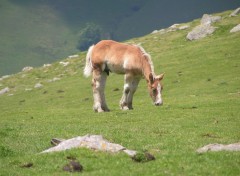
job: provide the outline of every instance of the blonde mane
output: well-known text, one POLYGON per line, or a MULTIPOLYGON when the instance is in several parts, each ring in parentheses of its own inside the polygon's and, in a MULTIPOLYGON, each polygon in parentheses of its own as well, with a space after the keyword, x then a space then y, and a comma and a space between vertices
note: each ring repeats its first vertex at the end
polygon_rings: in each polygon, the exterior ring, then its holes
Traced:
POLYGON ((146 52, 143 47, 139 44, 138 44, 134 46, 138 47, 141 51, 142 53, 142 54, 149 64, 150 65, 152 74, 155 76, 153 63, 151 57, 151 55, 146 52))

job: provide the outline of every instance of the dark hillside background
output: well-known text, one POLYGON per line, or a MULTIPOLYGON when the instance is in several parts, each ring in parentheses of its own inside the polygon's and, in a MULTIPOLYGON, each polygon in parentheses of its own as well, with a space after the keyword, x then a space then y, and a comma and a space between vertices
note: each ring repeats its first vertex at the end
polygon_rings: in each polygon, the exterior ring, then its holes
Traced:
POLYGON ((156 29, 165 28, 175 23, 183 23, 200 17, 205 13, 214 13, 234 9, 240 6, 240 1, 236 0, 146 0, 122 0, 118 1, 110 0, 50 0, 0 0, 0 76, 15 73, 19 71, 25 66, 39 66, 45 63, 50 63, 54 61, 77 53, 81 50, 85 50, 92 41, 103 39, 112 39, 122 41, 147 34, 156 29))

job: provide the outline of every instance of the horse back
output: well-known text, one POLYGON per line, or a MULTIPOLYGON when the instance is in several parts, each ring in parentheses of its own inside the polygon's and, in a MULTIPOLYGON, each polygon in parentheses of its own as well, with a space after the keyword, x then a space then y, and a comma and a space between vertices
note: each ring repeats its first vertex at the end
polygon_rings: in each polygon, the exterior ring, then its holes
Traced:
POLYGON ((93 49, 92 54, 91 60, 92 60, 93 67, 103 70, 107 68, 112 72, 123 74, 130 71, 134 71, 136 73, 141 73, 142 69, 142 64, 141 59, 143 56, 141 50, 138 46, 120 43, 110 40, 103 40, 96 44, 93 49))

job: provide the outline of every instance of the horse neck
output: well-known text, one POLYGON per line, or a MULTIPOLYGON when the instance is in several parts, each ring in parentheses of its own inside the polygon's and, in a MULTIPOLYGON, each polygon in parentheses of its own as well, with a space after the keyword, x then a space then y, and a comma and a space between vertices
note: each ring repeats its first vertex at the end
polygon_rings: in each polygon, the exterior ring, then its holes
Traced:
POLYGON ((151 60, 147 58, 143 58, 142 64, 143 63, 142 65, 143 69, 142 68, 143 72, 143 75, 145 79, 148 83, 150 82, 149 77, 150 74, 152 73, 153 76, 155 76, 154 69, 153 71, 153 66, 151 60))

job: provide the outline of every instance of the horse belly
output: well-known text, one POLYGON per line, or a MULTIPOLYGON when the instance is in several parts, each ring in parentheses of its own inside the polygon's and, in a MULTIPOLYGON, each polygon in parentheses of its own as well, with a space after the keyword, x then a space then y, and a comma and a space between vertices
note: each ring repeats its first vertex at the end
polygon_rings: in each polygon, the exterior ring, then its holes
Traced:
POLYGON ((109 70, 110 71, 114 73, 121 74, 125 74, 125 70, 123 66, 123 64, 117 64, 109 62, 107 62, 106 65, 109 70))

